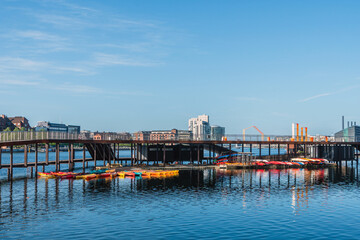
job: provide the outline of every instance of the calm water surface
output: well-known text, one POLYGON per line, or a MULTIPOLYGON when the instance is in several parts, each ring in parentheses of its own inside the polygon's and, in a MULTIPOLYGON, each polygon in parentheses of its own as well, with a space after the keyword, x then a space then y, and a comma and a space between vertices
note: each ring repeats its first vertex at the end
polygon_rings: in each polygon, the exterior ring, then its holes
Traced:
POLYGON ((360 194, 357 168, 344 167, 320 170, 291 169, 287 170, 246 170, 222 171, 213 169, 200 171, 180 171, 179 177, 164 179, 122 179, 86 181, 81 180, 29 179, 19 179, 12 182, 2 181, 0 187, 1 192, 0 209, 1 218, 0 238, 19 239, 60 239, 67 238, 87 239, 91 238, 106 239, 142 239, 146 238, 175 239, 232 239, 236 238, 249 239, 267 238, 272 239, 323 239, 327 238, 350 239, 360 239, 360 228, 358 224, 360 220, 360 194))

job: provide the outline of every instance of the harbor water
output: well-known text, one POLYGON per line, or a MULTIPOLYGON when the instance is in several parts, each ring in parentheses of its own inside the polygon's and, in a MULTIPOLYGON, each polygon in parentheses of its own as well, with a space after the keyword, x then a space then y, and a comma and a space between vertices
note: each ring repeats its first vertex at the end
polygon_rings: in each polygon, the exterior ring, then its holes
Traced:
POLYGON ((128 178, 102 179, 89 181, 81 180, 71 180, 24 178, 18 178, 11 182, 1 180, 0 189, 1 239, 62 239, 66 238, 79 239, 145 239, 257 239, 261 238, 274 239, 325 239, 329 238, 346 239, 357 239, 360 235, 358 224, 360 217, 360 192, 357 166, 341 166, 343 167, 313 170, 301 169, 264 170, 249 169, 245 170, 182 170, 177 177, 168 178, 132 179, 128 178))

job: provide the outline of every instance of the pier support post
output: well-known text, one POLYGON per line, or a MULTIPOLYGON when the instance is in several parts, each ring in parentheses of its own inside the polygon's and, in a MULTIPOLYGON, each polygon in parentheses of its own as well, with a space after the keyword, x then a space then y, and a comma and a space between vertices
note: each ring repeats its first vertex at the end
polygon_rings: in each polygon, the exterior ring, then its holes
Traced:
POLYGON ((83 145, 83 161, 82 162, 83 172, 85 172, 85 162, 86 154, 85 149, 85 145, 83 145))
POLYGON ((262 153, 261 152, 262 148, 261 144, 259 144, 259 156, 261 159, 262 153))
POLYGON ((56 171, 60 171, 59 156, 59 143, 56 143, 56 157, 55 159, 56 171))
POLYGON ((190 150, 190 163, 193 164, 193 157, 192 154, 193 156, 192 151, 192 144, 191 143, 189 144, 190 150))
POLYGON ((230 142, 229 147, 229 162, 232 161, 232 148, 231 150, 232 146, 230 142))
POLYGON ((94 146, 94 160, 93 158, 94 164, 95 169, 97 166, 97 145, 96 144, 92 145, 94 146))
POLYGON ((157 142, 156 147, 156 163, 158 166, 159 162, 159 146, 157 142))
POLYGON ((45 152, 46 150, 45 156, 46 154, 45 159, 46 157, 45 162, 45 163, 48 167, 49 163, 49 143, 46 143, 45 150, 46 148, 45 152))
POLYGON ((280 144, 278 144, 278 157, 280 160, 280 144))
POLYGON ((200 146, 201 145, 197 144, 197 158, 198 166, 200 163, 200 146))
POLYGON ((269 144, 269 157, 271 157, 271 144, 269 144))
POLYGON ((72 144, 68 143, 68 167, 69 171, 73 171, 71 169, 71 157, 72 159, 71 145, 72 144))
POLYGON ((24 166, 27 167, 28 165, 28 145, 24 145, 24 166))
POLYGON ((166 147, 164 142, 163 147, 163 167, 165 167, 166 161, 166 147))
POLYGON ((10 146, 10 166, 8 174, 8 179, 11 180, 12 180, 13 174, 13 146, 10 146))
POLYGON ((37 177, 38 167, 38 145, 39 144, 35 143, 35 177, 37 177))
MULTIPOLYGON (((131 167, 133 164, 133 158, 134 160, 133 155, 133 145, 131 142, 130 146, 131 150, 130 148, 130 154, 131 156, 130 155, 131 167)), ((122 159, 121 161, 121 166, 122 164, 122 159)))
POLYGON ((117 163, 116 162, 116 145, 114 142, 113 147, 113 164, 117 163))
POLYGON ((101 145, 103 149, 103 166, 106 166, 106 158, 105 145, 103 144, 101 145))
POLYGON ((182 147, 181 149, 182 146, 180 142, 179 145, 179 162, 177 163, 182 164, 182 147))

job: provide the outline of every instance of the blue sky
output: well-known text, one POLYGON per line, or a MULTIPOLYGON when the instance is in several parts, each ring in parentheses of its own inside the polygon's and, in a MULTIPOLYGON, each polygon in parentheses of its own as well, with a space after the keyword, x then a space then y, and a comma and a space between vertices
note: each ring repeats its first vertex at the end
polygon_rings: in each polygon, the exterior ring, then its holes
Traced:
POLYGON ((266 134, 291 134, 291 122, 298 122, 303 126, 309 127, 309 134, 331 134, 341 129, 341 115, 346 115, 346 120, 360 121, 359 107, 360 70, 359 66, 360 26, 360 1, 271 1, 267 0, 249 1, 164 1, 157 0, 147 1, 102 1, 28 0, 24 1, 4 0, 0 2, 0 112, 9 116, 25 115, 33 125, 42 120, 82 125, 82 129, 106 131, 130 131, 173 128, 186 129, 188 118, 203 114, 210 115, 211 124, 225 126, 227 133, 241 133, 243 128, 256 125, 266 134))

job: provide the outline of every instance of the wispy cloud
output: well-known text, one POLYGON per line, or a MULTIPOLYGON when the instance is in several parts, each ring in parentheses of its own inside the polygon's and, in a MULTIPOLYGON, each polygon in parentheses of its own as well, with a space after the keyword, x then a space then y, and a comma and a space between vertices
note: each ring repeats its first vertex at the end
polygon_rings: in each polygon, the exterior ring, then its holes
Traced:
POLYGON ((328 92, 319 94, 309 97, 300 100, 297 102, 306 102, 319 98, 333 95, 348 91, 349 91, 356 88, 360 87, 360 85, 358 84, 356 85, 355 85, 341 89, 337 91, 332 92, 328 92))
POLYGON ((0 57, 0 72, 14 71, 17 70, 32 71, 36 71, 40 69, 41 68, 48 66, 48 64, 44 62, 26 59, 25 58, 13 57, 0 57))
POLYGON ((35 40, 48 41, 55 41, 57 42, 66 40, 65 38, 57 36, 58 35, 49 34, 44 32, 33 30, 28 30, 24 31, 14 31, 8 35, 14 38, 26 38, 35 40))
POLYGON ((234 97, 234 100, 244 101, 257 102, 263 101, 263 99, 255 97, 234 97))
POLYGON ((133 66, 153 66, 161 64, 162 63, 157 62, 143 61, 135 59, 130 58, 125 56, 121 56, 112 54, 97 53, 93 55, 95 59, 93 63, 93 64, 97 66, 109 66, 114 65, 133 66))
POLYGON ((75 93, 100 93, 104 91, 98 88, 86 85, 82 85, 67 83, 64 84, 60 85, 54 85, 48 86, 46 87, 54 90, 65 91, 75 93))
POLYGON ((300 100, 298 101, 301 102, 305 102, 315 99, 323 97, 328 96, 335 94, 336 94, 336 92, 330 93, 332 92, 327 92, 329 93, 324 93, 313 96, 300 100))

